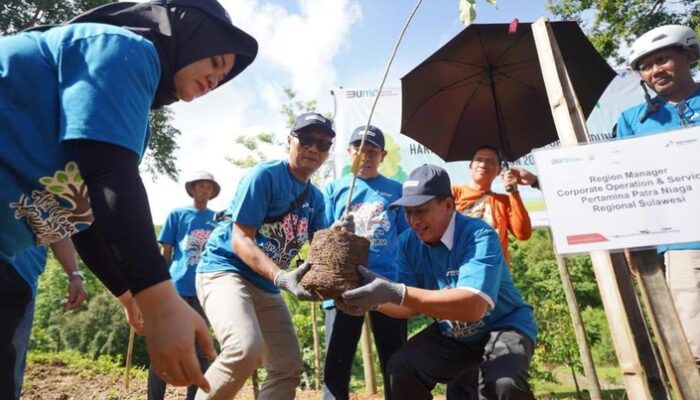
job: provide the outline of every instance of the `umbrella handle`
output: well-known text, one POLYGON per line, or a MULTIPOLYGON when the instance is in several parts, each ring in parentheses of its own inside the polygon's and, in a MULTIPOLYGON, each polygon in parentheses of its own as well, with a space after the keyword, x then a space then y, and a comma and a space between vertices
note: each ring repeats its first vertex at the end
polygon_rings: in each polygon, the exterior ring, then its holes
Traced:
MULTIPOLYGON (((516 189, 516 185, 511 185, 513 184, 509 185, 506 185, 505 188, 506 192, 509 193, 514 192, 516 189)), ((503 160, 501 164, 501 172, 509 170, 509 166, 507 161, 503 160)))

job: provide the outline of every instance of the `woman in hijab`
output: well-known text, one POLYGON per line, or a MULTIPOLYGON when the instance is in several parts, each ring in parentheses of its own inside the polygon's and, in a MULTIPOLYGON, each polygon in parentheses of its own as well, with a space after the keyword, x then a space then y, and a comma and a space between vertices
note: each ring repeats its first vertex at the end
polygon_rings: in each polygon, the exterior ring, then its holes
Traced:
POLYGON ((149 3, 113 3, 90 11, 65 24, 0 38, 0 193, 0 388, 0 398, 14 398, 13 368, 16 355, 10 340, 32 294, 28 286, 11 266, 16 253, 35 244, 48 244, 71 235, 82 258, 115 296, 131 291, 142 312, 151 362, 165 381, 178 386, 194 384, 207 391, 209 386, 201 373, 193 345, 196 337, 205 353, 215 354, 204 320, 176 294, 157 246, 146 193, 137 168, 148 143, 148 112, 179 100, 190 101, 205 94, 236 76, 255 59, 258 44, 253 38, 234 26, 222 6, 214 0, 153 0, 149 3))

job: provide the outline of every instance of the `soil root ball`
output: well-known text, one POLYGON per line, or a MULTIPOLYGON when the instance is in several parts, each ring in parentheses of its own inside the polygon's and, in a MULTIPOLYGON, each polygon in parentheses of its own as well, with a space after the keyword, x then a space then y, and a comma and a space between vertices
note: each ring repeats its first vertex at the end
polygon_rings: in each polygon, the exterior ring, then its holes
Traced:
POLYGON ((329 229, 325 229, 316 232, 311 245, 308 261, 311 265, 311 269, 303 276, 301 283, 304 288, 310 291, 317 292, 325 298, 338 299, 343 292, 361 286, 362 278, 357 269, 357 265, 367 265, 370 242, 365 238, 348 232, 329 229))

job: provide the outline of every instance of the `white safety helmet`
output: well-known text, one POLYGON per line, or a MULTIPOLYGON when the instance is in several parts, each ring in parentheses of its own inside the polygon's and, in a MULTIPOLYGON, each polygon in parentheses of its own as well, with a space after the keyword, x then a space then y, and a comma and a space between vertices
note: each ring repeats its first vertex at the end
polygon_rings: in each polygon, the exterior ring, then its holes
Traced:
POLYGON ((675 46, 686 48, 691 47, 694 51, 694 57, 693 62, 697 60, 700 55, 700 46, 695 31, 688 27, 680 25, 665 25, 652 29, 641 36, 632 44, 629 62, 630 67, 634 70, 638 70, 638 63, 639 59, 653 52, 666 47, 675 46))

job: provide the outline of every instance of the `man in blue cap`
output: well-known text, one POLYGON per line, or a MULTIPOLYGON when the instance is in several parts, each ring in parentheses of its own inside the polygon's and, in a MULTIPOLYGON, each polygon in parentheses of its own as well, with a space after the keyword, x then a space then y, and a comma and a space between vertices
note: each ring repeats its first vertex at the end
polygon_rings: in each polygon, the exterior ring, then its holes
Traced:
POLYGON ((404 183, 401 198, 390 205, 403 207, 411 229, 401 234, 398 261, 398 282, 393 282, 362 267, 358 267, 367 282, 364 286, 345 292, 342 296, 344 303, 359 310, 374 309, 396 318, 407 318, 420 314, 434 318, 436 322, 414 336, 390 358, 387 370, 389 377, 389 395, 398 399, 431 399, 431 391, 438 382, 447 383, 474 367, 480 370, 479 389, 481 398, 534 399, 527 380, 536 337, 536 327, 531 307, 524 302, 512 279, 503 257, 498 236, 485 222, 456 213, 449 177, 444 169, 433 165, 423 165, 412 172, 404 183))
MULTIPOLYGON (((370 240, 368 267, 374 272, 390 280, 396 280, 396 262, 399 234, 408 228, 401 208, 389 209, 391 203, 401 197, 401 184, 380 174, 379 167, 387 154, 383 132, 378 127, 362 125, 356 128, 351 135, 347 151, 351 160, 362 156, 349 210, 352 221, 349 231, 370 240), (360 147, 364 136, 364 144, 360 147)), ((357 316, 344 313, 341 304, 336 308, 332 299, 323 303, 326 311, 326 356, 324 368, 323 399, 348 399, 351 370, 365 315, 357 316)), ((406 320, 393 318, 372 310, 369 314, 382 373, 387 385, 386 366, 390 356, 406 342, 406 320)), ((348 193, 352 182, 352 175, 346 175, 328 184, 324 190, 326 223, 343 226, 348 193)))
POLYGON ((291 272, 287 270, 303 244, 312 238, 317 230, 325 227, 323 194, 310 182, 310 177, 327 159, 335 134, 330 120, 317 113, 306 113, 298 116, 288 138, 289 154, 287 160, 274 160, 258 164, 243 178, 225 214, 225 219, 212 232, 197 268, 196 289, 199 300, 221 345, 221 352, 205 374, 212 388, 209 394, 199 391, 195 399, 232 399, 262 362, 268 373, 260 389, 259 399, 293 399, 300 380, 303 367, 301 352, 290 313, 280 291, 285 290, 302 300, 319 300, 318 296, 307 291, 299 284, 303 274, 310 268, 309 264, 303 264, 291 272))

